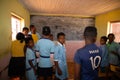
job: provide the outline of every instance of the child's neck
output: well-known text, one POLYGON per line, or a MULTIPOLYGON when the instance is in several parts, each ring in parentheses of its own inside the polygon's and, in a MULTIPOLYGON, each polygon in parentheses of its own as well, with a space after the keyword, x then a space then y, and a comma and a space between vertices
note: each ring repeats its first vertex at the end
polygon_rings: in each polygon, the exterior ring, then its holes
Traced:
POLYGON ((85 44, 87 45, 96 43, 94 42, 89 40, 85 40, 85 44))

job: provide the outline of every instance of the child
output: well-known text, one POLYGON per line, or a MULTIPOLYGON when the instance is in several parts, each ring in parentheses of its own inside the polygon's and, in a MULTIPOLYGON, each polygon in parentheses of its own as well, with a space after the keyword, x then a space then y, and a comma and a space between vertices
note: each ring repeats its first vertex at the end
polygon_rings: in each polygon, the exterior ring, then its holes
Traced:
POLYGON ((34 41, 34 43, 35 45, 40 38, 39 32, 38 34, 36 31, 36 27, 34 25, 30 25, 30 32, 27 34, 31 34, 32 37, 34 41))
POLYGON ((101 60, 101 55, 100 57, 101 51, 98 47, 97 47, 95 43, 96 41, 97 33, 97 29, 95 27, 89 26, 85 28, 84 32, 85 46, 82 48, 77 50, 77 51, 74 57, 75 67, 74 66, 75 72, 75 80, 99 80, 97 79, 98 77, 98 70, 101 60))
POLYGON ((100 66, 100 71, 102 72, 106 72, 106 68, 108 67, 108 61, 109 63, 108 58, 108 49, 106 44, 107 40, 107 37, 106 36, 102 36, 100 40, 101 47, 100 45, 100 47, 102 51, 102 55, 101 56, 102 58, 100 66))
POLYGON ((29 29, 26 27, 24 27, 22 31, 22 32, 25 36, 26 39, 28 36, 29 29))
POLYGON ((52 42, 49 38, 51 32, 50 27, 46 26, 44 26, 42 30, 43 38, 42 38, 37 42, 36 46, 36 50, 39 51, 40 55, 40 58, 38 62, 38 75, 40 80, 44 80, 42 79, 47 80, 51 80, 52 78, 52 73, 53 67, 52 69, 53 65, 51 59, 51 54, 54 54, 54 45, 53 40, 52 42))
POLYGON ((108 40, 109 40, 107 45, 108 49, 108 53, 109 57, 108 56, 109 60, 109 64, 110 64, 118 66, 120 65, 120 63, 119 59, 120 59, 119 55, 118 50, 120 46, 117 42, 113 41, 115 40, 115 35, 113 33, 109 33, 111 34, 108 34, 108 40))
POLYGON ((27 47, 26 54, 26 76, 27 80, 37 80, 36 73, 36 66, 37 68, 36 62, 35 53, 33 49, 34 45, 33 39, 30 37, 28 37, 26 43, 27 47))
POLYGON ((25 44, 24 37, 24 33, 23 35, 20 31, 18 34, 17 32, 16 39, 18 40, 13 41, 12 44, 11 48, 12 56, 10 60, 8 71, 8 76, 9 76, 11 80, 19 80, 23 77, 25 76, 25 61, 24 48, 25 44))
POLYGON ((61 32, 57 34, 57 39, 58 41, 55 47, 55 52, 54 57, 56 69, 56 75, 55 73, 56 79, 54 80, 68 80, 68 72, 67 68, 66 55, 66 50, 64 45, 65 41, 65 34, 61 32))

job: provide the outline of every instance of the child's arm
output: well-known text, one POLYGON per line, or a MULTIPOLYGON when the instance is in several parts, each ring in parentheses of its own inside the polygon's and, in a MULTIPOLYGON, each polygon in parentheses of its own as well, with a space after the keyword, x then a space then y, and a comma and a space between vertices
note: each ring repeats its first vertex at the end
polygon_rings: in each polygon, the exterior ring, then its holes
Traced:
POLYGON ((29 60, 29 65, 30 63, 31 69, 32 67, 36 76, 36 69, 32 62, 32 60, 29 60))
POLYGON ((74 75, 74 80, 80 80, 80 68, 81 68, 80 64, 76 63, 74 65, 74 72, 75 70, 74 75))
POLYGON ((62 72, 60 68, 59 69, 58 61, 55 61, 56 70, 58 71, 58 75, 62 75, 62 72))

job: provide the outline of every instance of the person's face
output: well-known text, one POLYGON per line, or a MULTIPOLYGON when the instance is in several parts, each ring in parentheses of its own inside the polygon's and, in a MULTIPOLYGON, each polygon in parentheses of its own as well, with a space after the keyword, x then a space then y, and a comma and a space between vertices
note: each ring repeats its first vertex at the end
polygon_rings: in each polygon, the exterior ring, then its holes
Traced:
POLYGON ((101 38, 100 41, 101 46, 102 45, 106 44, 106 41, 105 40, 101 38))
POLYGON ((30 30, 24 30, 23 33, 26 37, 27 36, 29 31, 30 30))
POLYGON ((33 40, 30 40, 28 46, 32 48, 33 46, 34 48, 34 44, 33 40))
POLYGON ((36 32, 36 28, 34 26, 31 30, 34 35, 36 32))
POLYGON ((111 35, 108 37, 109 41, 110 42, 114 41, 115 37, 112 35, 111 35))
POLYGON ((61 35, 60 37, 59 35, 58 41, 62 44, 66 43, 65 42, 65 36, 61 35))

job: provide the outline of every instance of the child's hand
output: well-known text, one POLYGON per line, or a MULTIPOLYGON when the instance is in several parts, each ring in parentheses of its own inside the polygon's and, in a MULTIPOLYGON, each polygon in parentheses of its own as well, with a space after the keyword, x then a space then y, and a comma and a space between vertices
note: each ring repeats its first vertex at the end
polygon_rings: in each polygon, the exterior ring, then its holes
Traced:
POLYGON ((60 68, 58 70, 58 75, 62 75, 62 72, 60 68))

